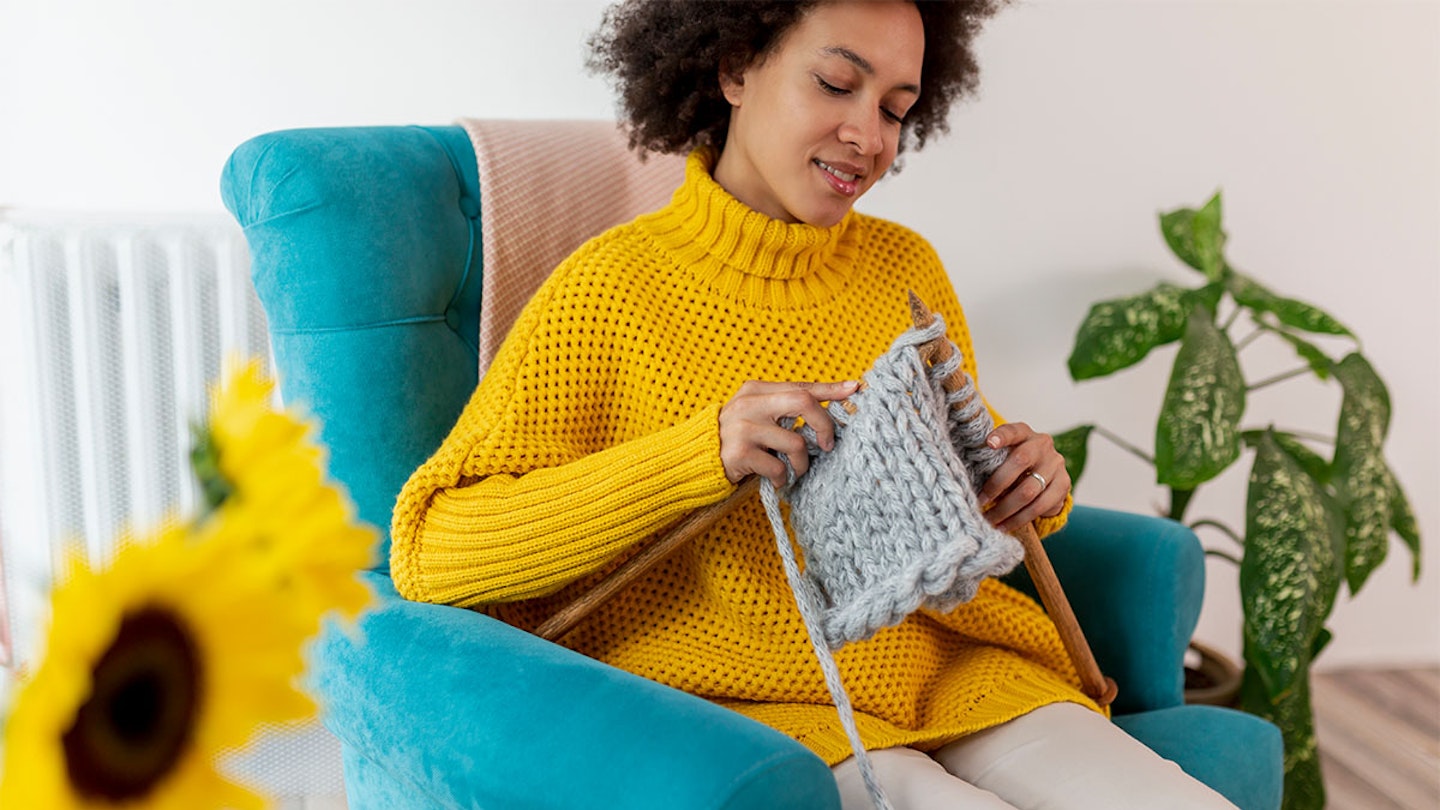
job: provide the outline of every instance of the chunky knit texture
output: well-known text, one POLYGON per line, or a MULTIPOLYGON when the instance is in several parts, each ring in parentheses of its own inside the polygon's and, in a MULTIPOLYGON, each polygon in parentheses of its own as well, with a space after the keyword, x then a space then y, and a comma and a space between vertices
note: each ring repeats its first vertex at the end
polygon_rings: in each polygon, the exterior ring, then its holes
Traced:
POLYGON ((859 735, 852 708, 832 651, 899 623, 922 606, 945 613, 973 598, 984 578, 1006 574, 1024 558, 1020 542, 989 525, 977 497, 978 485, 1009 456, 1006 448, 990 448, 982 441, 994 425, 968 377, 958 389, 947 393, 943 382, 961 366, 961 353, 953 345, 947 360, 929 368, 918 348, 933 340, 945 340, 944 320, 938 317, 928 327, 907 329, 864 376, 865 386, 845 403, 829 402, 827 409, 835 425, 834 449, 822 452, 812 427, 801 427, 812 461, 805 476, 797 481, 786 458, 789 483, 782 491, 763 479, 760 493, 792 591, 863 778, 877 810, 891 808, 859 735), (793 542, 779 501, 782 493, 791 506, 793 542), (795 546, 803 553, 805 566, 802 573, 795 546), (963 459, 970 455, 976 476, 963 459))
MULTIPOLYGON (((446 441, 402 488, 392 525, 392 577, 406 598, 473 607, 526 630, 535 627, 634 553, 642 542, 696 508, 722 500, 733 490, 719 458, 718 411, 747 379, 830 381, 859 378, 909 324, 906 291, 913 290, 943 316, 975 379, 969 335, 947 274, 927 242, 898 225, 853 212, 831 229, 775 221, 744 206, 712 181, 713 152, 698 149, 670 206, 597 236, 560 265, 527 306, 446 441)), ((851 754, 788 584, 759 498, 739 507, 590 615, 562 643, 599 660, 717 702, 793 736, 833 765, 851 754)), ((859 733, 868 748, 909 745, 928 750, 1050 703, 1067 700, 1090 706, 1050 619, 1027 597, 993 579, 981 582, 975 599, 948 612, 926 609, 836 654, 855 711, 859 733)), ((1042 537, 1063 525, 1063 515, 1036 522, 1042 537)))
MULTIPOLYGON (((1009 454, 1003 449, 952 445, 951 434, 965 430, 957 424, 967 419, 994 426, 970 384, 948 394, 941 381, 961 363, 958 350, 947 363, 928 368, 916 347, 945 333, 941 317, 928 328, 907 330, 864 376, 865 386, 847 404, 829 403, 828 410, 836 426, 834 450, 820 453, 811 428, 802 429, 814 457, 808 473, 785 490, 798 545, 804 556, 811 603, 822 609, 820 641, 831 650, 870 637, 878 630, 898 623, 923 605, 945 613, 973 598, 983 578, 1007 573, 1024 558, 1020 542, 989 525, 976 498, 979 487, 967 468, 961 450, 971 450, 990 472, 1009 454), (968 400, 971 407, 950 407, 968 400)), ((775 489, 765 480, 762 499, 771 523, 783 534, 775 489)), ((789 543, 780 544, 782 557, 789 553, 789 543)))

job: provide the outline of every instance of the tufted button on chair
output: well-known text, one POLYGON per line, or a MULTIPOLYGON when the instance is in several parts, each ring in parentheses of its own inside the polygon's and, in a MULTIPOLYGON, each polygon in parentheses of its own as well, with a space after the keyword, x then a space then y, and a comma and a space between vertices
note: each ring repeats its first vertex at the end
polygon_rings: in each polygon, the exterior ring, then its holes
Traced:
MULTIPOLYGON (((496 295, 486 258, 507 240, 507 231, 488 228, 473 140, 460 126, 308 129, 267 133, 238 146, 223 171, 222 196, 248 237, 254 282, 266 310, 282 395, 318 417, 333 476, 347 486, 362 519, 386 529, 396 494, 411 472, 438 447, 476 385, 486 352, 508 324, 502 313, 482 324, 482 297, 496 295)), ((786 808, 798 810, 838 808, 838 795, 827 766, 796 741, 708 702, 594 661, 469 610, 408 602, 397 596, 383 564, 365 575, 381 596, 381 605, 362 620, 358 636, 327 630, 312 651, 313 684, 324 700, 324 723, 342 742, 348 801, 352 810, 426 808, 786 808)), ((1282 787, 1279 731, 1258 718, 1228 709, 1182 705, 1182 655, 1199 614, 1204 572, 1200 543, 1188 529, 1167 520, 1076 506, 1068 528, 1045 542, 1103 670, 1120 683, 1114 721, 1247 810, 1277 808, 1282 787)), ((623 182, 636 166, 619 159, 611 165, 587 164, 588 183, 623 182)), ((597 138, 612 149, 621 142, 610 126, 588 124, 597 138)))

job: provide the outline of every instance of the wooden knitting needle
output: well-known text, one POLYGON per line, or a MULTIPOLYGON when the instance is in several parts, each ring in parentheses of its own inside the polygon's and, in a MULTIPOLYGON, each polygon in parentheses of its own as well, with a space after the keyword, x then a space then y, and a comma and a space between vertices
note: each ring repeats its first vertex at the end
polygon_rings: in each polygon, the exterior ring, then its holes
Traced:
MULTIPOLYGON (((1084 692, 1101 706, 1110 705, 1119 690, 1113 679, 1103 676, 1033 525, 1025 523, 1012 533, 1024 548, 1026 567, 1046 610, 1056 625, 1063 644, 1078 672, 1084 692)), ((954 352, 952 344, 942 335, 920 347, 924 359, 932 365, 948 361, 954 352)), ((909 303, 915 327, 924 328, 934 323, 934 315, 914 292, 909 292, 909 303)), ((963 368, 958 367, 942 384, 947 392, 954 392, 967 384, 968 380, 963 368)), ((969 399, 954 404, 956 408, 967 406, 969 399)))
MULTIPOLYGON (((759 478, 751 475, 724 501, 694 511, 591 589, 558 611, 538 627, 535 635, 553 641, 563 637, 586 616, 655 564, 685 543, 706 530, 741 502, 749 498, 758 490, 759 478)), ((1114 681, 1102 676, 1044 550, 1032 526, 1027 524, 1016 534, 1025 550, 1027 567, 1048 612, 1057 625, 1063 644, 1079 672, 1085 692, 1102 705, 1108 705, 1117 693, 1114 681)), ((911 292, 910 305, 915 325, 924 327, 933 323, 934 314, 911 292)), ((943 362, 951 352, 950 343, 942 337, 925 346, 931 362, 943 362)), ((964 385, 966 380, 963 370, 958 369, 944 384, 946 390, 953 391, 964 385)))
POLYGON ((752 475, 745 478, 733 493, 722 501, 694 510, 660 537, 603 579, 594 587, 558 611, 538 627, 534 634, 553 642, 564 636, 587 615, 621 589, 683 544, 705 531, 741 502, 754 495, 759 489, 760 477, 752 475))

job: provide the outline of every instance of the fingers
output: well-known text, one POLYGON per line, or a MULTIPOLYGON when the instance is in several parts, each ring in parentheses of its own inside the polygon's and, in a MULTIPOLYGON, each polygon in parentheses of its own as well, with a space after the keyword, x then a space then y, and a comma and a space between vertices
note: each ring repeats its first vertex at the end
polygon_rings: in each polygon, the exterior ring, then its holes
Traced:
MULTIPOLYGON (((810 458, 803 436, 780 425, 782 418, 800 418, 815 431, 818 444, 826 451, 834 448, 835 425, 821 403, 847 398, 859 388, 856 382, 813 383, 751 382, 745 383, 731 400, 722 407, 720 415, 721 459, 728 479, 735 484, 751 473, 765 477, 778 488, 788 484, 785 464, 780 457, 788 459, 797 479, 808 471, 810 458)), ((1050 435, 1036 432, 1026 424, 1017 422, 998 426, 986 440, 992 448, 1008 448, 1008 457, 978 492, 989 522, 1008 533, 1043 516, 1054 516, 1062 510, 1072 482, 1050 435)))
POLYGON ((1022 474, 1041 461, 1042 447, 1026 447, 1026 441, 1038 436, 1026 423, 1007 423, 994 429, 986 440, 986 445, 994 449, 1009 448, 1009 455, 1005 463, 994 472, 979 492, 978 496, 982 504, 994 502, 1015 485, 1022 474))
POLYGON ((1069 493, 1071 482, 1064 464, 1064 459, 1054 447, 1052 438, 1047 434, 1037 433, 1023 423, 1012 423, 998 427, 990 438, 991 446, 1009 447, 1010 454, 1005 463, 995 471, 980 492, 980 502, 990 504, 985 516, 992 524, 1005 531, 1011 531, 1040 517, 1059 514, 1069 493))
POLYGON ((732 399, 722 407, 720 415, 721 459, 728 479, 735 483, 752 473, 768 477, 777 487, 787 484, 784 465, 774 454, 779 453, 788 458, 797 477, 808 471, 809 457, 803 436, 780 426, 780 419, 801 418, 815 431, 817 443, 826 451, 834 448, 834 422, 821 404, 825 401, 844 399, 857 391, 857 382, 813 383, 785 383, 752 381, 744 384, 732 399))

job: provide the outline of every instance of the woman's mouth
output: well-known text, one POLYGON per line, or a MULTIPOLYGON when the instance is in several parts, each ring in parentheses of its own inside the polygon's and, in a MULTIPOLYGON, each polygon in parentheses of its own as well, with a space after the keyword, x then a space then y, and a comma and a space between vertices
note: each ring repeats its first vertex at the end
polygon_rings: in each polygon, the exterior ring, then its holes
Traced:
POLYGON ((813 163, 822 170, 822 174, 833 189, 845 196, 853 196, 858 189, 858 183, 859 175, 842 171, 818 159, 814 159, 813 163))

